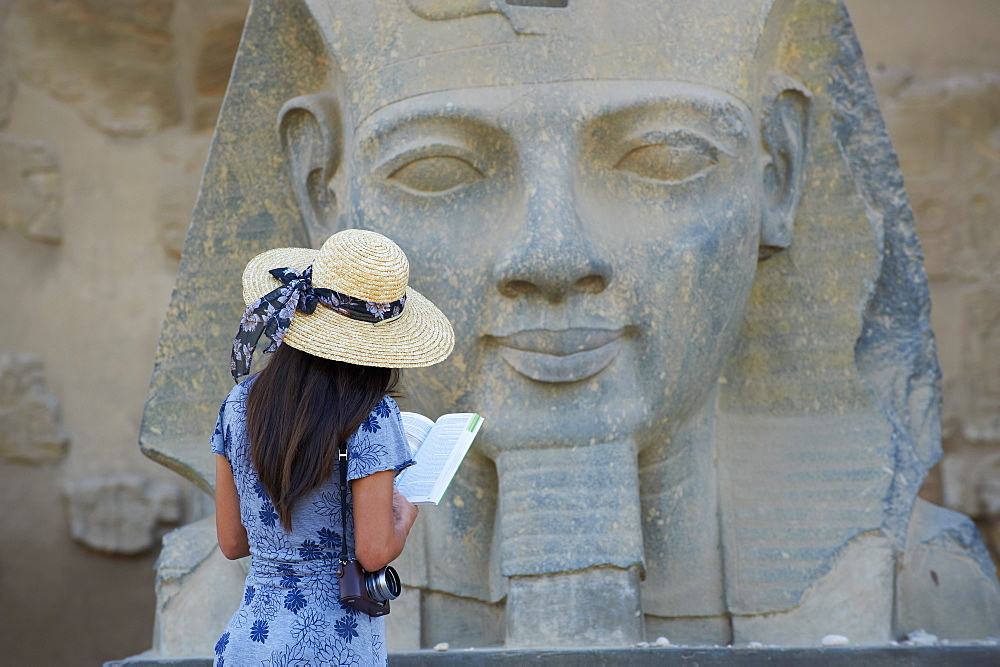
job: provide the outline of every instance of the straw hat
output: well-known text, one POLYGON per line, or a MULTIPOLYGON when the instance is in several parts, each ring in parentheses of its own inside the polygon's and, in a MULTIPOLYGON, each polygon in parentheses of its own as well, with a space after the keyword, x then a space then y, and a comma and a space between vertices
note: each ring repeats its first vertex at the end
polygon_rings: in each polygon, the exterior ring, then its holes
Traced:
POLYGON ((426 298, 408 286, 409 266, 405 254, 395 243, 383 235, 370 231, 350 229, 332 235, 319 250, 304 248, 278 248, 261 253, 249 262, 242 277, 244 300, 248 306, 264 295, 283 285, 269 270, 290 267, 301 273, 312 265, 312 287, 324 288, 369 302, 387 304, 405 298, 405 306, 397 317, 376 323, 360 321, 320 305, 309 315, 296 311, 282 342, 315 356, 361 365, 397 368, 430 366, 444 360, 452 351, 454 344, 453 330, 446 316, 426 298))

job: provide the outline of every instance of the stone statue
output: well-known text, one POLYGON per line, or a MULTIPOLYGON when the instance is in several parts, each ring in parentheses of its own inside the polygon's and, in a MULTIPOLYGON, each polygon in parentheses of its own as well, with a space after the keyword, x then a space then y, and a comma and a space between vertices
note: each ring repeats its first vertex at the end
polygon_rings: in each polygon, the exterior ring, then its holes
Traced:
POLYGON ((143 450, 208 489, 211 484, 206 436, 226 384, 229 324, 239 320, 238 275, 246 259, 269 246, 315 244, 342 227, 385 232, 406 250, 424 292, 452 318, 458 344, 449 362, 406 374, 410 405, 427 414, 474 409, 487 424, 441 506, 427 511, 399 566, 424 612, 408 621, 413 644, 622 645, 660 634, 685 643, 762 642, 812 645, 832 631, 859 643, 880 643, 919 626, 946 637, 988 636, 1000 626, 1000 594, 990 562, 969 519, 915 499, 920 483, 940 453, 938 372, 920 254, 902 182, 846 12, 835 0, 631 0, 255 0, 209 159, 161 345, 142 432, 143 450))

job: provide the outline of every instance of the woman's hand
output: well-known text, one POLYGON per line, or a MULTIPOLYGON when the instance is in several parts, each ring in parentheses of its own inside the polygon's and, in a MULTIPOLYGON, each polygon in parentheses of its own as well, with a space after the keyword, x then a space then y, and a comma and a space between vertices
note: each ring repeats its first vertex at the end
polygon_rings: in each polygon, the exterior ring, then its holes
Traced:
POLYGON ((393 486, 393 492, 392 505, 394 522, 397 530, 402 530, 404 534, 408 534, 418 514, 419 510, 417 506, 412 503, 393 486))

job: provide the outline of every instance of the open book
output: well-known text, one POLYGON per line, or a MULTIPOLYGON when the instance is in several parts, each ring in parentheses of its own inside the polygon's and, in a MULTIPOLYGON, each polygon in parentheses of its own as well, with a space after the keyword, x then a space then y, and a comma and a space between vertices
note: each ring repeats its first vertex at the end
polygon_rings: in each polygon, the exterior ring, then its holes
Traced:
POLYGON ((396 488, 413 504, 438 504, 470 447, 483 422, 483 417, 474 413, 455 413, 443 415, 435 422, 420 414, 409 412, 401 412, 402 422, 415 464, 402 471, 396 479, 396 488))

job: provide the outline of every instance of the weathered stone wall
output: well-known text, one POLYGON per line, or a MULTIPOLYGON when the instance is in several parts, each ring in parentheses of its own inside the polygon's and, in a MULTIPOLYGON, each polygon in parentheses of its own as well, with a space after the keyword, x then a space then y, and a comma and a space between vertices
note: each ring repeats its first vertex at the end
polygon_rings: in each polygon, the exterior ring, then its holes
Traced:
POLYGON ((0 353, 0 502, 7 508, 0 544, 0 619, 4 664, 93 664, 142 651, 150 646, 155 603, 153 566, 164 532, 204 514, 204 493, 142 456, 135 444, 155 347, 211 136, 245 18, 247 1, 153 0, 28 0, 0 3, 0 262, 6 317, 0 353))
MULTIPOLYGON (((168 526, 200 516, 204 496, 177 476, 141 457, 135 442, 154 351, 181 247, 248 0, 150 0, 24 0, 0 3, 0 263, 8 324, 0 352, 0 499, 8 510, 0 543, 0 625, 9 664, 89 664, 138 652, 150 646, 154 602, 152 565, 159 536, 168 526)), ((992 0, 879 0, 847 0, 898 152, 926 256, 944 384, 945 457, 924 492, 932 499, 977 518, 996 553, 1000 548, 1000 245, 998 177, 1000 163, 1000 7, 992 0)))
POLYGON ((1000 562, 1000 190, 1000 42, 995 38, 1000 24, 1000 4, 986 0, 941 3, 930 0, 882 0, 878 3, 850 0, 846 3, 852 14, 888 128, 898 154, 923 248, 932 297, 932 325, 936 334, 943 377, 943 458, 924 486, 925 497, 975 518, 996 561, 1000 562))

